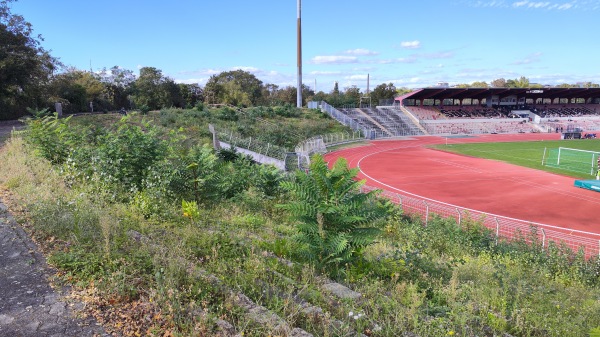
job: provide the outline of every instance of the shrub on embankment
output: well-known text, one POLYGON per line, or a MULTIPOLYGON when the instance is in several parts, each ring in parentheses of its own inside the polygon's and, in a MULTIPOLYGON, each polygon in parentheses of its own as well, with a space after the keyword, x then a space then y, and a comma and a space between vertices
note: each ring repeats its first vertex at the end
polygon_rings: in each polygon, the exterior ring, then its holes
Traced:
MULTIPOLYGON (((288 325, 301 328, 317 336, 343 336, 355 331, 371 336, 399 336, 408 331, 420 336, 476 336, 509 334, 515 336, 584 336, 600 325, 600 260, 587 260, 561 246, 552 245, 547 249, 521 241, 496 243, 491 233, 477 224, 465 220, 459 228, 453 220, 435 218, 425 226, 394 208, 383 220, 371 223, 380 233, 371 244, 362 247, 342 263, 328 263, 325 269, 304 259, 305 242, 292 238, 302 232, 300 224, 278 205, 294 202, 301 193, 289 194, 282 187, 292 182, 303 184, 302 179, 292 180, 269 168, 256 165, 241 157, 226 162, 209 148, 189 145, 186 136, 177 132, 169 134, 152 123, 141 123, 137 116, 133 116, 103 128, 72 127, 69 120, 49 120, 45 123, 56 123, 56 144, 36 141, 36 124, 32 124, 24 138, 12 138, 0 152, 0 184, 14 193, 27 211, 23 217, 36 240, 44 245, 51 264, 58 268, 60 280, 77 285, 96 317, 110 328, 128 335, 145 334, 213 335, 223 328, 222 320, 230 322, 235 332, 257 337, 276 333, 276 326, 258 320, 239 305, 239 296, 231 293, 241 293, 281 317, 288 325), (362 294, 358 299, 338 299, 325 288, 327 275, 362 294), (322 310, 307 313, 306 304, 322 310)), ((315 197, 322 213, 332 209, 326 201, 315 197)))

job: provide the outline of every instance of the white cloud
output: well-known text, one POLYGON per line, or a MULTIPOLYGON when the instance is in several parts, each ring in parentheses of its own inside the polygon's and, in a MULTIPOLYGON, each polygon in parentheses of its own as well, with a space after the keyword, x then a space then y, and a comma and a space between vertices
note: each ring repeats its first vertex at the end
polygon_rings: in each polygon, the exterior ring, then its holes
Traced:
POLYGON ((345 79, 352 80, 366 81, 368 77, 368 75, 366 74, 362 74, 360 75, 352 75, 345 77, 345 79))
POLYGON ((174 81, 177 83, 192 84, 196 84, 205 85, 208 80, 208 78, 191 78, 189 79, 175 79, 174 81))
POLYGON ((527 64, 536 63, 541 61, 541 56, 544 55, 540 52, 535 53, 531 54, 520 60, 518 60, 510 64, 517 65, 522 65, 527 64))
POLYGON ((411 57, 404 58, 386 59, 379 60, 375 63, 382 64, 388 64, 407 63, 414 63, 418 60, 413 56, 409 56, 411 57))
POLYGON ((190 71, 182 71, 177 74, 181 75, 185 75, 204 76, 209 76, 218 74, 222 72, 223 72, 223 70, 217 69, 212 69, 207 69, 198 70, 190 71))
POLYGON ((583 9, 586 10, 596 10, 600 8, 598 0, 583 1, 579 0, 565 1, 538 1, 524 0, 512 1, 498 0, 486 1, 480 0, 478 1, 466 1, 468 6, 479 8, 503 8, 526 9, 535 9, 558 10, 583 9))
POLYGON ((240 70, 255 74, 256 73, 260 72, 260 70, 258 68, 249 66, 234 66, 236 67, 232 67, 231 70, 240 70))
POLYGON ((513 7, 518 8, 516 7, 521 7, 526 6, 529 1, 521 1, 513 3, 513 7))
POLYGON ((420 48, 421 44, 421 42, 417 40, 413 41, 404 41, 400 44, 402 48, 409 49, 416 49, 420 48))
POLYGON ((371 51, 367 49, 363 49, 359 48, 359 49, 348 50, 343 53, 350 55, 365 56, 370 56, 377 55, 380 53, 373 51, 371 51))
POLYGON ((309 75, 318 75, 325 76, 340 75, 341 73, 342 72, 328 71, 313 71, 309 73, 311 74, 309 75))
POLYGON ((561 5, 557 7, 557 9, 562 10, 566 10, 571 9, 574 5, 571 3, 567 3, 562 5, 561 5))
POLYGON ((496 0, 494 1, 475 1, 474 3, 470 3, 471 6, 476 7, 504 7, 506 6, 505 1, 499 0, 501 1, 496 0))
POLYGON ((357 63, 358 61, 357 57, 353 56, 337 56, 333 55, 331 56, 316 56, 312 58, 311 63, 316 64, 340 64, 357 63))
POLYGON ((416 54, 413 56, 419 58, 432 59, 442 59, 453 58, 454 56, 454 52, 450 51, 441 51, 443 52, 427 53, 420 54, 416 54))
POLYGON ((551 5, 551 3, 549 2, 538 2, 523 0, 525 1, 520 1, 513 3, 513 7, 517 8, 520 7, 535 8, 533 9, 545 8, 551 5))

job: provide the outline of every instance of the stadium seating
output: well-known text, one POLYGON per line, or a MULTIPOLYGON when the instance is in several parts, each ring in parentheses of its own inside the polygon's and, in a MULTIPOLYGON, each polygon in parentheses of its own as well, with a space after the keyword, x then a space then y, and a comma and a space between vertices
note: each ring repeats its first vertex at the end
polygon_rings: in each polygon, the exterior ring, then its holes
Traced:
POLYGON ((434 135, 512 133, 553 132, 564 130, 575 125, 585 131, 600 131, 600 104, 553 104, 537 105, 506 105, 490 107, 478 105, 424 106, 402 106, 398 105, 373 108, 362 107, 358 108, 349 107, 338 110, 343 114, 354 121, 363 130, 368 130, 372 138, 418 135, 426 133, 434 135), (518 117, 515 110, 526 113, 518 117))
POLYGON ((372 130, 377 135, 388 136, 397 136, 418 135, 423 133, 419 128, 412 123, 408 117, 404 116, 402 112, 391 107, 386 108, 344 108, 339 110, 346 115, 365 127, 372 130))
POLYGON ((430 120, 447 119, 447 117, 441 113, 438 109, 432 106, 425 106, 421 107, 415 106, 405 106, 405 108, 419 120, 430 120))

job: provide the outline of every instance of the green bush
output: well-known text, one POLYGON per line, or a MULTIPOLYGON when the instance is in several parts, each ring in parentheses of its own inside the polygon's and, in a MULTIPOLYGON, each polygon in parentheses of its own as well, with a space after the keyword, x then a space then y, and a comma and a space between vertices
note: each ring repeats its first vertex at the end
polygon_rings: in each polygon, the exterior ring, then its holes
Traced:
POLYGON ((234 109, 226 106, 224 107, 219 108, 216 115, 218 119, 225 121, 237 121, 239 117, 237 111, 234 109))
POLYGON ((71 130, 68 123, 71 117, 60 120, 56 114, 54 115, 31 119, 26 120, 29 130, 27 134, 27 141, 34 145, 37 151, 40 155, 54 164, 62 164, 67 158, 72 149, 79 145, 85 134, 85 130, 71 130))
POLYGON ((291 193, 292 200, 288 203, 279 206, 289 212, 297 222, 298 233, 294 238, 302 247, 298 254, 324 271, 334 274, 342 272, 340 268, 347 264, 351 264, 361 257, 363 249, 371 244, 380 233, 380 229, 373 226, 377 221, 386 218, 390 210, 389 204, 380 204, 376 198, 376 190, 365 194, 359 192, 360 183, 354 179, 359 169, 348 169, 346 160, 342 158, 338 159, 330 171, 323 157, 317 155, 312 158, 308 174, 298 170, 295 181, 281 183, 282 187, 291 193))
POLYGON ((139 126, 131 125, 124 121, 119 126, 116 132, 105 135, 101 141, 100 145, 97 149, 98 162, 96 171, 128 189, 133 188, 140 189, 144 178, 147 174, 150 167, 161 160, 165 155, 167 151, 167 146, 158 136, 156 130, 147 126, 146 132, 139 126))
POLYGON ((150 107, 146 105, 143 105, 139 107, 139 110, 142 115, 147 115, 148 113, 151 109, 150 107))

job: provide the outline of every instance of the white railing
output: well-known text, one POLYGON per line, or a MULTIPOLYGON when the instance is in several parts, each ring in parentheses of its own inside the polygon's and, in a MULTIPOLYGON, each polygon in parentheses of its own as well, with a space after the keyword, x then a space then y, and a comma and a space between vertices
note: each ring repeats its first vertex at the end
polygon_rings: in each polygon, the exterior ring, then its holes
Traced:
MULTIPOLYGON (((477 221, 494 232, 497 239, 511 239, 522 238, 529 242, 535 239, 546 249, 551 242, 566 245, 575 252, 582 248, 586 257, 600 256, 600 234, 581 231, 525 221, 464 208, 415 195, 410 195, 382 190, 382 196, 399 205, 406 214, 419 216, 426 226, 434 215, 444 218, 453 218, 460 225, 468 219, 477 221)), ((362 186, 361 192, 366 192, 378 189, 370 186, 362 186)))
POLYGON ((323 154, 327 152, 327 147, 329 147, 342 144, 355 142, 365 140, 360 131, 353 131, 352 133, 348 132, 335 133, 312 137, 298 144, 295 148, 296 155, 298 156, 298 166, 300 169, 308 167, 310 163, 310 157, 314 154, 323 154))
POLYGON ((239 136, 232 132, 218 132, 219 141, 220 140, 232 146, 239 148, 247 149, 261 155, 267 156, 273 158, 280 160, 285 160, 288 152, 286 149, 269 143, 264 142, 258 139, 249 137, 247 138, 239 136))

